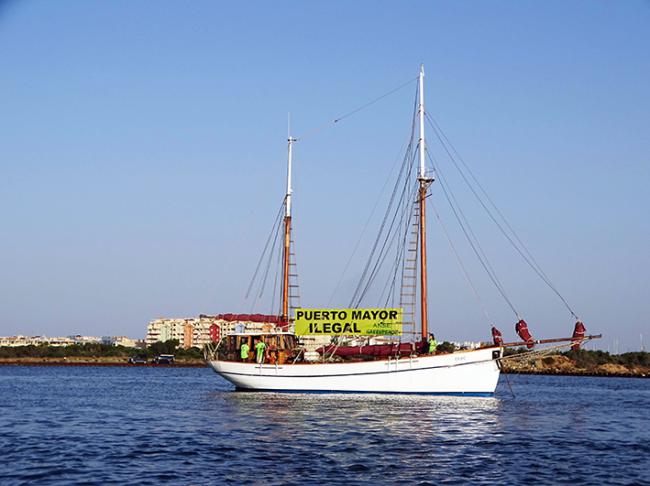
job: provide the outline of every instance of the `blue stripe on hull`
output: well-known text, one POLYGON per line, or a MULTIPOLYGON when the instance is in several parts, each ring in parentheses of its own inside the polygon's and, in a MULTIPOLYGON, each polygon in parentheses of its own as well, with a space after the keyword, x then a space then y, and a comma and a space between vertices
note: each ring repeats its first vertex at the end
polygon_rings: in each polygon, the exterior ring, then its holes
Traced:
POLYGON ((380 391, 365 391, 331 390, 297 390, 275 389, 262 389, 244 388, 236 387, 236 391, 243 392, 299 393, 300 394, 371 394, 394 395, 417 395, 440 396, 454 396, 477 397, 493 397, 495 392, 402 392, 380 391))
MULTIPOLYGON (((378 371, 337 374, 303 375, 274 375, 254 373, 245 373, 229 371, 219 371, 211 366, 214 371, 220 375, 232 375, 256 377, 261 376, 269 378, 324 378, 348 376, 359 376, 385 374, 404 373, 418 371, 436 369, 448 369, 452 367, 456 367, 474 365, 495 361, 496 360, 490 359, 488 360, 475 361, 459 363, 451 365, 443 365, 395 370, 384 370, 378 371)), ((275 368, 261 368, 266 369, 275 370, 275 368)), ((290 366, 304 366, 302 365, 287 365, 290 366)), ((259 366, 255 366, 259 370, 259 366)))

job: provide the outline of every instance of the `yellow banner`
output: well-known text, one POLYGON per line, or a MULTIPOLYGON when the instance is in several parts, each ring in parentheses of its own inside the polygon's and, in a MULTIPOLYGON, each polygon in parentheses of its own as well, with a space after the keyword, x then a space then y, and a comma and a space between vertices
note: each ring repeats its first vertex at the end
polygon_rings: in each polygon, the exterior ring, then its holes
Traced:
POLYGON ((295 310, 295 335, 402 335, 402 315, 403 309, 399 308, 344 309, 300 309, 295 310))

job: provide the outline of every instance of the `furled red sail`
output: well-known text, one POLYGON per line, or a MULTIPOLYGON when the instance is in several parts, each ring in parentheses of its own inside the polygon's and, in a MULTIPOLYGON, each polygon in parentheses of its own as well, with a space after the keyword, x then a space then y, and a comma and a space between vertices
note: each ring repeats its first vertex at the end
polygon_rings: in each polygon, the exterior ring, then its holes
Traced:
POLYGON ((502 334, 497 328, 493 326, 491 330, 494 344, 498 346, 503 345, 504 340, 503 342, 502 334))
POLYGON ((276 315, 254 314, 239 314, 228 313, 224 314, 219 314, 213 317, 218 320, 223 320, 232 322, 237 321, 247 322, 268 323, 273 323, 280 324, 284 322, 281 317, 276 315))
POLYGON ((586 329, 585 325, 581 321, 577 321, 574 330, 572 338, 575 341, 571 348, 572 350, 577 351, 580 349, 581 342, 585 335, 586 329))
POLYGON ((282 330, 287 330, 289 323, 281 317, 276 315, 256 314, 244 314, 224 313, 226 314, 208 315, 201 314, 200 317, 212 318, 218 320, 224 320, 230 322, 250 322, 268 324, 274 324, 282 330))
POLYGON ((522 319, 516 323, 515 329, 520 338, 527 343, 527 347, 530 349, 534 347, 533 339, 528 329, 527 323, 522 319))
POLYGON ((321 356, 324 352, 327 356, 331 354, 338 356, 393 356, 397 355, 406 356, 413 354, 414 349, 411 343, 402 343, 398 344, 354 346, 342 346, 330 345, 326 347, 321 347, 316 350, 321 356))

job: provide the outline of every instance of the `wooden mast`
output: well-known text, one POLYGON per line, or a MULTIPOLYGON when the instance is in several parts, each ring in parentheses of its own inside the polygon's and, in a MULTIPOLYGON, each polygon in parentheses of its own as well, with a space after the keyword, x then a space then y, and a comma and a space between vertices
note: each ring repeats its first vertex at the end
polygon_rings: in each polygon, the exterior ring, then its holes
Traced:
POLYGON ((282 290, 281 315, 283 320, 288 322, 289 318, 289 280, 290 258, 291 228, 291 204, 292 186, 291 182, 292 164, 292 145, 297 140, 289 136, 288 139, 288 154, 287 177, 287 190, 285 198, 284 236, 283 259, 282 290))
POLYGON ((418 109, 419 123, 419 172, 418 176, 419 186, 418 198, 419 210, 419 230, 420 252, 420 291, 421 323, 421 340, 427 339, 428 333, 428 297, 426 241, 426 199, 428 188, 433 179, 427 177, 425 171, 425 151, 426 149, 424 127, 424 117, 425 113, 424 104, 424 66, 421 65, 419 76, 419 105, 418 109))

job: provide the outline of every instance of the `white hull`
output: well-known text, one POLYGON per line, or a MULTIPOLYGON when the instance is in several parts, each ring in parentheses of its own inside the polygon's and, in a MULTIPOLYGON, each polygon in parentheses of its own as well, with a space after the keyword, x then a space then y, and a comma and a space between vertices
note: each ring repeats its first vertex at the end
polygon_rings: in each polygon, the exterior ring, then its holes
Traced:
POLYGON ((498 347, 449 354, 349 363, 325 363, 276 365, 210 360, 209 364, 214 371, 240 389, 267 391, 314 392, 410 393, 491 396, 496 388, 500 371, 492 353, 501 353, 498 347))

